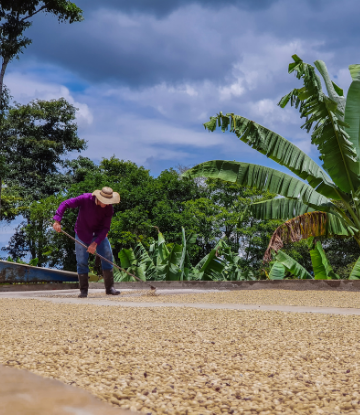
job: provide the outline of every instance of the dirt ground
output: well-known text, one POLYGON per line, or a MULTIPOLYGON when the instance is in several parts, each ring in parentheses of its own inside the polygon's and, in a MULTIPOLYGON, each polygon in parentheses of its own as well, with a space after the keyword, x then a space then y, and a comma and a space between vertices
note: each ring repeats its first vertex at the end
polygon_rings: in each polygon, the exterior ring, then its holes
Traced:
MULTIPOLYGON (((272 414, 360 414, 360 335, 360 316, 327 314, 289 313, 274 311, 253 311, 160 307, 141 307, 102 306, 94 304, 55 304, 39 300, 1 298, 0 303, 0 364, 24 368, 42 376, 58 379, 65 383, 85 389, 114 406, 140 411, 149 414, 272 414)), ((332 304, 355 304, 356 297, 334 296, 332 304)), ((330 304, 330 298, 324 297, 312 297, 330 304)), ((216 293, 216 303, 222 298, 225 293, 216 293)), ((255 294, 260 302, 259 291, 245 294, 255 294)), ((270 301, 263 292, 263 301, 270 301)))

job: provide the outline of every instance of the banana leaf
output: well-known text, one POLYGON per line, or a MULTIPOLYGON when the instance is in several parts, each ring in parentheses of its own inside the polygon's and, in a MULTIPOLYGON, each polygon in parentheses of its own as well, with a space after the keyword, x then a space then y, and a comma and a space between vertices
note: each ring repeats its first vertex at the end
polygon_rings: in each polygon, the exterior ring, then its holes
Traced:
POLYGON ((113 268, 114 282, 120 282, 127 281, 126 278, 129 277, 127 273, 122 272, 116 268, 115 267, 113 268))
POLYGON ((180 263, 182 255, 183 249, 182 245, 174 244, 166 258, 158 265, 156 265, 155 270, 156 279, 164 280, 168 281, 169 280, 174 280, 179 281, 182 277, 182 271, 180 267, 180 263))
MULTIPOLYGON (((354 80, 351 84, 348 91, 347 96, 345 114, 345 122, 350 126, 346 130, 347 134, 349 135, 349 139, 356 150, 358 158, 360 154, 360 89, 360 80, 354 80)), ((358 167, 360 168, 360 163, 358 163, 358 167)), ((360 174, 360 169, 358 173, 360 174)))
POLYGON ((162 233, 160 232, 158 232, 157 251, 157 256, 156 265, 166 264, 166 260, 168 256, 170 253, 168 248, 167 248, 165 239, 162 233))
POLYGON ((350 280, 359 280, 360 278, 360 257, 359 257, 354 266, 350 274, 349 279, 350 280))
MULTIPOLYGON (((144 281, 146 281, 146 270, 144 265, 139 265, 135 254, 132 248, 128 249, 123 248, 118 255, 121 263, 121 267, 125 269, 139 278, 144 281)), ((125 273, 121 273, 123 274, 121 281, 137 281, 132 277, 125 273)))
MULTIPOLYGON (((285 107, 290 100, 292 105, 299 106, 300 116, 307 119, 303 127, 309 132, 313 128, 312 141, 317 147, 321 154, 321 159, 323 162, 323 167, 330 176, 337 187, 347 194, 353 192, 360 186, 359 163, 357 151, 346 130, 347 124, 343 121, 344 115, 344 100, 335 90, 335 94, 329 87, 329 83, 326 75, 324 79, 330 92, 330 97, 326 96, 322 90, 321 82, 313 67, 305 63, 298 56, 293 55, 294 63, 289 65, 289 73, 296 71, 298 79, 303 79, 304 87, 300 89, 295 89, 281 99, 279 103, 280 107, 285 107)), ((317 66, 323 76, 327 71, 325 65, 322 61, 317 61, 317 66)))
POLYGON ((272 267, 269 274, 269 279, 272 280, 282 280, 284 279, 286 274, 286 270, 285 266, 281 263, 277 261, 276 260, 272 267))
POLYGON ((340 278, 333 270, 327 258, 320 241, 318 241, 314 244, 314 248, 310 250, 310 254, 313 266, 314 274, 314 280, 334 279, 338 279, 340 278))
POLYGON ((242 270, 241 265, 241 260, 238 254, 232 251, 230 246, 229 246, 223 241, 221 241, 221 245, 219 245, 221 249, 221 253, 225 262, 225 266, 222 272, 224 280, 234 281, 246 280, 248 274, 242 270))
POLYGON ((184 227, 182 227, 182 252, 180 260, 179 266, 181 273, 180 280, 183 281, 185 272, 185 265, 187 250, 187 242, 186 238, 185 231, 184 227))
POLYGON ((349 65, 349 69, 350 73, 351 76, 354 81, 359 80, 360 80, 360 64, 352 64, 354 65, 349 65))
POLYGON ((253 187, 260 190, 269 191, 285 197, 298 200, 299 199, 313 208, 317 210, 321 210, 321 206, 327 206, 332 203, 329 199, 321 195, 310 186, 302 181, 279 171, 266 167, 247 163, 231 161, 214 160, 199 164, 185 172, 182 176, 189 177, 210 177, 232 182, 249 187, 253 187))
POLYGON ((336 102, 339 113, 344 114, 346 101, 343 90, 337 85, 332 81, 329 74, 325 63, 321 60, 318 60, 313 63, 321 75, 324 81, 327 91, 328 95, 330 99, 336 102))
POLYGON ((225 262, 220 258, 216 256, 217 246, 208 254, 194 267, 192 271, 193 271, 194 279, 205 280, 223 280, 222 273, 225 266, 225 262))
MULTIPOLYGON (((259 219, 280 219, 287 220, 306 213, 315 211, 311 204, 306 204, 298 200, 283 198, 277 198, 268 200, 252 204, 249 207, 255 217, 259 219)), ((342 219, 344 218, 337 212, 335 204, 331 203, 324 204, 321 205, 321 211, 330 213, 342 219)), ((349 225, 353 225, 352 224, 349 220, 349 225)))
POLYGON ((255 203, 249 207, 255 218, 260 219, 280 219, 287 220, 305 213, 314 211, 315 210, 298 200, 285 198, 277 198, 266 201, 255 203))
POLYGON ((181 280, 182 273, 180 267, 183 250, 182 245, 174 244, 170 250, 166 247, 165 240, 162 234, 159 234, 160 247, 163 244, 162 252, 167 254, 162 256, 158 254, 159 262, 155 265, 152 259, 140 241, 136 248, 135 253, 138 269, 143 271, 147 279, 164 280, 181 280))
POLYGON ((119 253, 118 256, 120 260, 121 264, 121 267, 126 269, 137 263, 137 261, 136 257, 132 248, 128 249, 123 248, 119 253))
POLYGON ((135 249, 134 253, 137 260, 137 264, 144 269, 144 272, 146 276, 146 279, 150 279, 154 276, 155 270, 155 265, 152 258, 150 256, 141 242, 139 242, 135 249))
POLYGON ((331 199, 340 199, 339 193, 342 193, 331 180, 328 176, 314 161, 295 145, 281 136, 259 124, 244 117, 230 113, 225 115, 220 112, 217 116, 211 117, 209 122, 205 123, 204 127, 210 131, 214 131, 220 125, 223 132, 230 128, 230 132, 234 132, 238 136, 240 140, 246 143, 251 147, 282 165, 286 167, 300 178, 306 180, 312 188, 316 188, 317 192, 331 199))
POLYGON ((275 256, 276 262, 281 263, 291 274, 300 279, 313 279, 312 275, 301 265, 299 263, 284 252, 283 251, 279 251, 277 255, 275 256))

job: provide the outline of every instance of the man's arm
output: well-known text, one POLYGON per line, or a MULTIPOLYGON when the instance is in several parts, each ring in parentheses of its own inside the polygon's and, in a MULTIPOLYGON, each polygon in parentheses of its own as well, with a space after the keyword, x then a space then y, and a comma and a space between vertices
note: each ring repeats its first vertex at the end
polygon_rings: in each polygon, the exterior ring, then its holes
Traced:
POLYGON ((60 223, 65 212, 67 208, 76 208, 81 206, 83 202, 84 198, 84 195, 80 195, 80 196, 63 201, 59 206, 53 218, 55 222, 54 221, 53 227, 55 231, 60 232, 61 232, 61 225, 60 223))

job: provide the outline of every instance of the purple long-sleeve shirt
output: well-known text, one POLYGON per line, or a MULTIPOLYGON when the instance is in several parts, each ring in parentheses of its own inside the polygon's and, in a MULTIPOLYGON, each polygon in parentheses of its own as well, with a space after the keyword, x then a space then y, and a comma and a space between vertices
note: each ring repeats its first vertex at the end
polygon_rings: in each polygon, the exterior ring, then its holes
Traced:
POLYGON ((92 241, 93 237, 96 236, 95 242, 99 245, 105 238, 110 229, 111 221, 114 212, 112 205, 108 205, 104 208, 103 208, 95 203, 95 197, 90 193, 86 193, 77 197, 66 200, 60 204, 53 219, 60 222, 66 209, 69 208, 79 208, 79 211, 76 223, 74 228, 75 232, 83 242, 89 245, 92 241))

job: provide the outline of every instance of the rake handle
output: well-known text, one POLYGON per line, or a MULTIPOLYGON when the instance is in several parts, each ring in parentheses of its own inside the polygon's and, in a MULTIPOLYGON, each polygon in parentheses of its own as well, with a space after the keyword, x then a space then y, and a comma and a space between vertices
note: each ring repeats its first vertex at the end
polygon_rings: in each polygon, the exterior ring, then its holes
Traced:
MULTIPOLYGON (((133 274, 120 267, 114 263, 96 252, 95 251, 95 255, 99 257, 101 259, 109 263, 121 271, 125 272, 126 273, 131 276, 137 280, 141 282, 145 282, 133 274)), ((61 232, 74 241, 79 244, 86 249, 88 249, 88 246, 87 246, 67 233, 63 230, 61 228, 61 232)), ((151 289, 152 289, 156 288, 154 287, 150 285, 151 289)))

